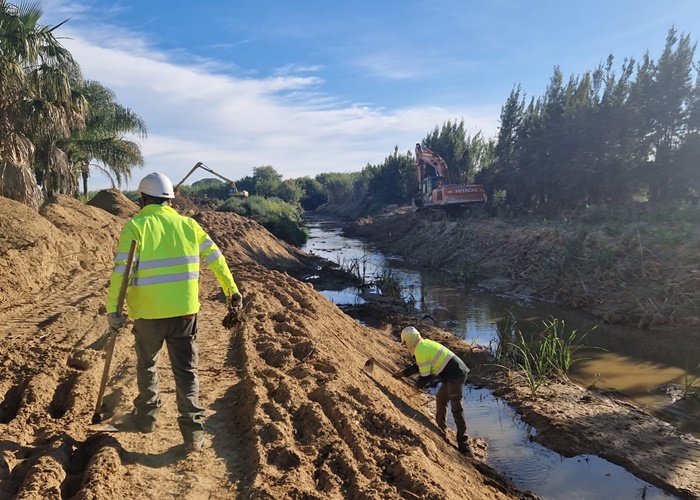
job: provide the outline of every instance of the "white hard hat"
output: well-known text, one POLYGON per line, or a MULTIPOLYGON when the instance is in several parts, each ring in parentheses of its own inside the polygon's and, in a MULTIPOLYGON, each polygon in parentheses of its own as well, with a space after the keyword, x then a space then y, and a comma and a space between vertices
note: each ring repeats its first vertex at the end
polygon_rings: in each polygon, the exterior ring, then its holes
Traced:
POLYGON ((137 191, 139 193, 160 198, 169 198, 171 199, 175 197, 174 191, 172 183, 168 177, 161 173, 150 173, 140 181, 137 191))
POLYGON ((413 350, 422 339, 420 334, 417 329, 412 326, 410 326, 403 329, 401 333, 401 343, 407 347, 408 349, 413 350))

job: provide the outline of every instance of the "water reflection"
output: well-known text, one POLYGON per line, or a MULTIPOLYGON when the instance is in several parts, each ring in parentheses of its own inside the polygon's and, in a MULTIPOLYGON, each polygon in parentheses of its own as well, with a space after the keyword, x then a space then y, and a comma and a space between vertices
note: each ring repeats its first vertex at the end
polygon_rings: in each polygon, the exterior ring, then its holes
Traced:
MULTIPOLYGON (((638 479, 624 469, 596 456, 582 455, 567 459, 528 439, 535 431, 521 420, 513 410, 486 390, 468 386, 465 391, 464 407, 470 435, 488 441, 489 463, 505 474, 521 489, 535 491, 542 499, 631 499, 635 498, 658 499, 676 498, 638 479)), ((448 411, 448 422, 454 430, 454 425, 448 411)))

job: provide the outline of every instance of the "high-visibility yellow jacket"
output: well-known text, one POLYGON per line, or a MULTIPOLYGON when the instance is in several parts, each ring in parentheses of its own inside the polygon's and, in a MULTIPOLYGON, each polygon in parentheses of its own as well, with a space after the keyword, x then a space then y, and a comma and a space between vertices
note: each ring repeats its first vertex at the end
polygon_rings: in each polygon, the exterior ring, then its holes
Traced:
POLYGON ((419 371, 421 377, 426 377, 430 375, 439 375, 451 359, 455 357, 454 353, 439 343, 428 339, 422 339, 416 346, 414 354, 419 371))
POLYGON ((237 286, 220 250, 195 220, 181 215, 169 206, 150 204, 141 209, 122 229, 114 262, 115 266, 111 274, 106 306, 108 313, 116 312, 119 293, 124 277, 131 241, 136 239, 138 242, 126 297, 128 316, 133 319, 161 319, 196 314, 199 310, 199 281, 200 261, 204 262, 215 274, 227 298, 238 292, 237 286))

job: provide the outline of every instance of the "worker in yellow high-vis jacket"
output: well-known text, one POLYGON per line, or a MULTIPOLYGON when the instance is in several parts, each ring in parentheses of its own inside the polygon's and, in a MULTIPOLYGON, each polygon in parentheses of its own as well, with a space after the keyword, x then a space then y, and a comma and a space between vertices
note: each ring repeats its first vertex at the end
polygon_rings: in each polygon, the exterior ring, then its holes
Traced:
POLYGON ((199 297, 199 280, 200 262, 205 263, 215 274, 227 298, 235 309, 242 307, 242 297, 221 251, 195 220, 178 214, 170 205, 175 191, 168 177, 160 173, 151 173, 142 179, 138 188, 141 210, 122 229, 111 275, 106 306, 110 328, 121 329, 127 317, 116 313, 120 287, 124 278, 129 279, 126 300, 128 317, 133 320, 133 330, 137 360, 137 375, 138 395, 135 399, 131 418, 139 432, 153 433, 161 405, 156 364, 163 344, 167 346, 176 386, 176 398, 179 414, 178 423, 187 451, 200 451, 205 445, 203 421, 204 409, 199 403, 197 328, 197 314, 200 308, 199 297), (132 239, 138 241, 131 276, 124 277, 128 255, 132 239))
POLYGON ((418 330, 412 326, 403 329, 401 333, 401 343, 414 355, 416 363, 393 374, 397 378, 420 373, 420 377, 416 384, 418 388, 424 387, 437 377, 442 382, 436 394, 436 422, 446 441, 446 416, 447 406, 449 401, 457 432, 457 442, 459 451, 469 456, 474 456, 468 442, 467 429, 462 403, 464 389, 469 369, 459 357, 440 343, 427 339, 422 338, 418 330))

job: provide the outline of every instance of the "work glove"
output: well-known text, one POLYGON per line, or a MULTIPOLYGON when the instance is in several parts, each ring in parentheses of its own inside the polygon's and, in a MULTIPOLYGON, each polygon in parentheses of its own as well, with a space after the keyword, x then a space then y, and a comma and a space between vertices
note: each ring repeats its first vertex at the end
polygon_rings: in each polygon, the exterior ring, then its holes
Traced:
POLYGON ((401 371, 394 372, 392 375, 394 378, 399 379, 403 378, 403 370, 399 370, 401 371))
POLYGON ((119 315, 116 313, 109 313, 107 316, 108 323, 110 328, 117 330, 121 329, 125 323, 127 318, 126 315, 119 315))
POLYGON ((237 311, 242 309, 242 295, 238 292, 234 294, 229 298, 229 306, 231 310, 233 310, 237 311))

